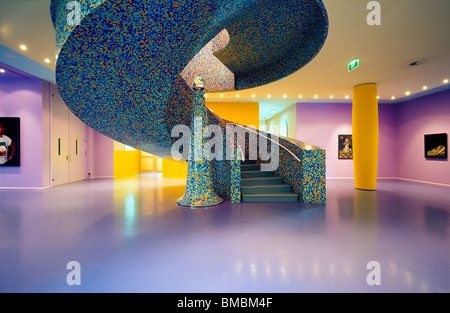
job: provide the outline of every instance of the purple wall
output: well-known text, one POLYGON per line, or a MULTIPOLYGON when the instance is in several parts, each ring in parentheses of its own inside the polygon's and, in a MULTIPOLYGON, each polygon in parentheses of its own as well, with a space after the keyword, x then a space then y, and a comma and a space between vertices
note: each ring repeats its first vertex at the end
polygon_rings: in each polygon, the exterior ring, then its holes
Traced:
POLYGON ((30 188, 39 188, 43 187, 43 141, 42 137, 43 121, 42 96, 42 80, 38 79, 24 78, 9 78, 0 80, 0 117, 20 117, 21 129, 21 167, 0 167, 0 187, 30 188))
MULTIPOLYGON (((327 177, 353 177, 353 161, 346 159, 338 159, 338 135, 343 134, 352 134, 352 105, 348 103, 297 103, 297 139, 320 147, 326 149, 326 155, 327 177)), ((378 177, 397 177, 395 153, 391 153, 395 147, 396 138, 395 115, 395 108, 389 104, 379 104, 379 148, 378 177)))
POLYGON ((424 134, 445 133, 450 134, 450 90, 445 91, 402 103, 396 106, 397 120, 397 147, 396 152, 398 156, 398 176, 403 178, 431 182, 450 185, 450 164, 449 160, 435 160, 425 159, 424 154, 424 134))
POLYGON ((94 130, 92 130, 92 171, 91 176, 94 178, 109 178, 114 177, 114 140, 111 139, 101 134, 94 130))

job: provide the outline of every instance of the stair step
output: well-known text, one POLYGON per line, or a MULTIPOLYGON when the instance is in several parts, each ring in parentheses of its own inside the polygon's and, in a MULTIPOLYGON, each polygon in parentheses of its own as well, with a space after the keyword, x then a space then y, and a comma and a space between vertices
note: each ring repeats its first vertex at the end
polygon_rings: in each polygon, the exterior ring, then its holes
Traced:
POLYGON ((296 194, 290 193, 266 193, 264 194, 258 194, 242 195, 242 201, 245 202, 294 202, 298 201, 298 197, 300 197, 296 194))
POLYGON ((241 165, 241 172, 252 171, 260 171, 260 165, 258 164, 243 164, 245 165, 241 165))
POLYGON ((290 185, 278 184, 280 185, 274 185, 254 186, 242 186, 242 194, 245 195, 254 194, 275 193, 288 193, 292 190, 290 185))
POLYGON ((271 177, 275 174, 274 173, 273 171, 249 171, 245 172, 241 172, 241 178, 256 178, 271 177))
POLYGON ((241 181, 241 186, 260 186, 269 185, 282 184, 282 180, 281 177, 271 176, 271 177, 251 178, 242 178, 241 181))

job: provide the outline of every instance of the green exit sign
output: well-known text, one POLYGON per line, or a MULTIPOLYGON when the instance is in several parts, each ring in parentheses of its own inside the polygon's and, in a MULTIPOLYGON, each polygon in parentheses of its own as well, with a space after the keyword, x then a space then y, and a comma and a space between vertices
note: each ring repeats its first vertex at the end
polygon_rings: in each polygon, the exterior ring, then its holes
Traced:
POLYGON ((359 67, 359 59, 356 59, 352 61, 348 64, 348 70, 349 72, 353 70, 358 67, 359 67))

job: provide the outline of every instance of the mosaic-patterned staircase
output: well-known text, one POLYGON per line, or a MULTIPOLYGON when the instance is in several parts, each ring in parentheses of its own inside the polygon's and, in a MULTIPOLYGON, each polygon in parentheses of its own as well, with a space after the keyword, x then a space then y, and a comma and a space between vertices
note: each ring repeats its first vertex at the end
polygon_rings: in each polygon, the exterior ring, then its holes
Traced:
POLYGON ((291 186, 289 185, 283 184, 281 177, 274 176, 274 171, 261 171, 260 165, 254 161, 246 160, 241 165, 241 184, 242 202, 293 202, 298 201, 299 196, 296 194, 291 192, 291 186))

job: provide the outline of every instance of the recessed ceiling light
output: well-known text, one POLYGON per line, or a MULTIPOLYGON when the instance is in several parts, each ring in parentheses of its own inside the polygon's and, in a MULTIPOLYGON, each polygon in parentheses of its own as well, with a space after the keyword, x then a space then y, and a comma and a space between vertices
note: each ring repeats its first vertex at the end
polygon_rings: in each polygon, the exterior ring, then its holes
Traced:
POLYGON ((429 88, 427 86, 423 86, 422 88, 423 90, 427 90, 429 88))
POLYGON ((376 99, 379 99, 381 97, 377 96, 376 99))
POLYGON ((46 63, 50 63, 50 61, 47 57, 44 61, 46 63))
POLYGON ((276 113, 276 110, 271 110, 271 113, 276 113))
POLYGON ((330 99, 333 99, 335 97, 332 95, 330 95, 330 99))
POLYGON ((222 94, 220 94, 220 97, 223 98, 225 96, 222 94))
POLYGON ((297 96, 300 98, 302 98, 302 95, 297 96))
POLYGON ((28 48, 24 45, 20 45, 20 49, 24 51, 28 50, 26 49, 28 48))
POLYGON ((267 97, 270 98, 271 98, 271 95, 269 93, 267 97))
POLYGON ((394 100, 395 100, 395 96, 392 96, 391 99, 394 100))
POLYGON ((347 95, 344 97, 347 99, 349 99, 349 96, 347 95))
POLYGON ((239 98, 241 96, 238 94, 237 93, 236 98, 239 98))
POLYGON ((404 95, 409 96, 410 94, 410 92, 408 91, 404 93, 406 94, 404 95))
POLYGON ((286 93, 284 96, 283 94, 283 98, 287 98, 287 97, 286 93))
POLYGON ((5 70, 2 68, 0 68, 0 73, 5 73, 5 70))
POLYGON ((267 118, 263 117, 260 119, 264 120, 267 118))
POLYGON ((444 79, 443 82, 445 84, 446 84, 450 81, 448 79, 444 79))
POLYGON ((318 95, 314 95, 314 98, 317 99, 318 97, 318 95))
POLYGON ((206 98, 209 96, 206 94, 203 96, 206 98))
POLYGON ((252 98, 255 98, 255 94, 252 94, 252 98))

